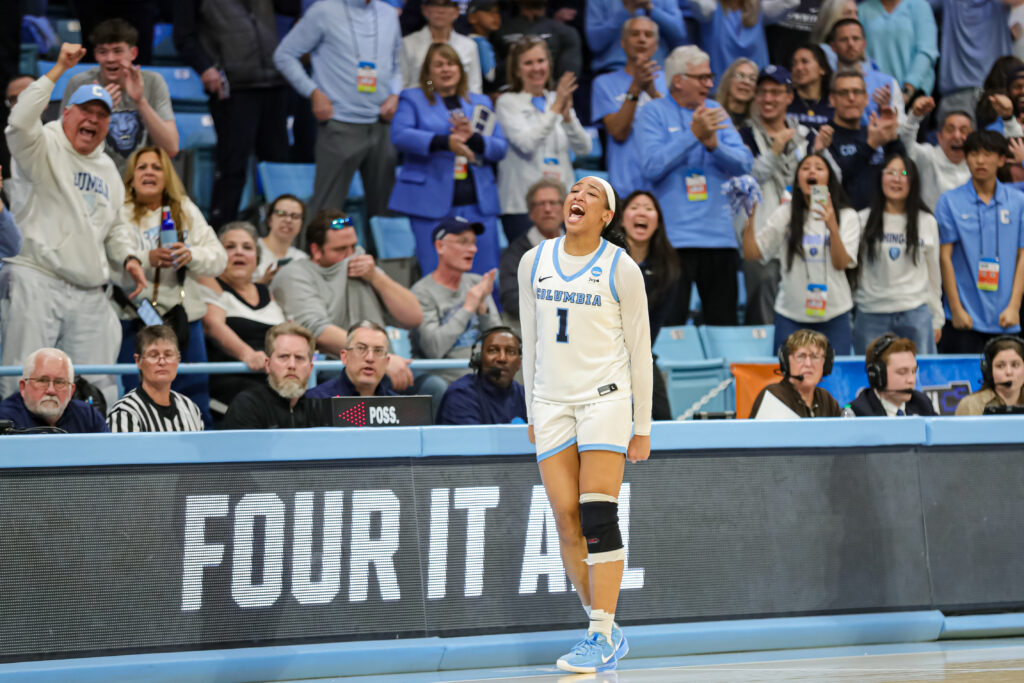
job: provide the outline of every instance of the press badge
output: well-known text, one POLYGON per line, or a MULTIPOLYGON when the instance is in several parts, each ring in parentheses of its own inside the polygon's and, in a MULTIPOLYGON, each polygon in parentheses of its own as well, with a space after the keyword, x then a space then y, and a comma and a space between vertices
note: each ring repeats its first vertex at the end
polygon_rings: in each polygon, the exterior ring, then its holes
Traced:
POLYGON ((686 181, 687 199, 690 201, 706 201, 708 198, 706 176, 699 170, 692 170, 687 172, 686 181))
POLYGON ((456 180, 466 180, 468 176, 468 159, 464 156, 456 156, 455 159, 454 176, 456 180))
POLYGON ((560 180, 563 178, 559 168, 559 159, 552 157, 547 157, 543 159, 544 168, 543 173, 543 177, 549 179, 560 180))
POLYGON ((805 301, 805 313, 808 317, 819 318, 825 317, 827 304, 827 284, 808 283, 807 288, 807 297, 805 301))
POLYGON ((377 89, 377 72, 375 63, 367 61, 362 61, 358 63, 357 76, 357 88, 358 92, 371 93, 375 93, 377 89))
POLYGON ((986 291, 997 291, 999 282, 999 264, 997 259, 993 258, 983 258, 979 261, 977 286, 979 290, 986 291))

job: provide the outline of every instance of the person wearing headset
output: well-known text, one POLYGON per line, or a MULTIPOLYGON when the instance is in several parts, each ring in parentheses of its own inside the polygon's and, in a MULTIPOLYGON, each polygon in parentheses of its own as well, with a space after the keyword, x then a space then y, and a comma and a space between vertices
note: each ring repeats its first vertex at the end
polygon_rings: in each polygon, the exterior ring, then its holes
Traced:
POLYGON ((841 416, 840 406, 827 390, 817 386, 822 378, 830 374, 834 362, 835 352, 827 337, 823 333, 806 329, 799 329, 789 335, 777 352, 782 378, 779 382, 766 386, 755 399, 750 415, 752 419, 785 419, 841 416))
POLYGON ((473 372, 458 379, 449 386, 442 399, 436 419, 436 424, 493 424, 526 423, 525 391, 523 385, 513 379, 522 365, 522 341, 509 327, 497 326, 484 331, 473 346, 469 364, 473 372))
POLYGON ((961 400, 955 411, 955 415, 977 415, 1024 411, 1014 409, 1024 406, 1024 340, 1014 335, 1001 335, 988 341, 985 345, 980 362, 982 377, 982 386, 978 391, 968 395, 961 400))
POLYGON ((929 397, 915 389, 917 369, 917 346, 911 339, 899 337, 892 333, 888 333, 873 340, 867 347, 865 359, 869 388, 860 392, 850 406, 856 416, 896 417, 910 415, 935 416, 936 412, 929 397))

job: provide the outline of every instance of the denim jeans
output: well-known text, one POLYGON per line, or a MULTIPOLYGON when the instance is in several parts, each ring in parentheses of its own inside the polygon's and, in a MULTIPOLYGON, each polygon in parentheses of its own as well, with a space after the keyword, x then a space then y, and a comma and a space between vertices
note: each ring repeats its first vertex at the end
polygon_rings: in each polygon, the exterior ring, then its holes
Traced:
POLYGON ((904 337, 913 341, 917 347, 917 354, 933 354, 937 353, 932 324, 932 315, 927 303, 908 311, 892 313, 869 313, 858 311, 854 318, 853 336, 854 354, 864 354, 871 341, 890 331, 898 337, 904 337))
POLYGON ((791 334, 800 329, 807 329, 816 331, 825 335, 834 349, 836 355, 849 355, 851 346, 850 312, 846 312, 828 321, 812 323, 798 322, 785 317, 776 311, 775 316, 774 349, 777 351, 791 334))

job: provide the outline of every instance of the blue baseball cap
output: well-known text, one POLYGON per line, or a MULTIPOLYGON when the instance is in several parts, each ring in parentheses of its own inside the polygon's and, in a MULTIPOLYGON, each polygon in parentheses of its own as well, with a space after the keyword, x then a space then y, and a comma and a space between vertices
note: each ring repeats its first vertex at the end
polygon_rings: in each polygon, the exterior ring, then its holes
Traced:
POLYGON ((476 235, 480 235, 486 230, 482 223, 469 221, 465 218, 458 216, 452 216, 444 219, 441 222, 433 231, 433 242, 442 239, 448 235, 460 234, 468 230, 472 230, 476 235))
POLYGON ((68 101, 68 105, 81 105, 93 101, 98 101, 104 104, 109 112, 113 110, 113 103, 110 94, 100 84, 85 84, 76 89, 68 101))
POLYGON ((772 64, 769 64, 762 68, 758 76, 757 82, 758 84, 765 80, 770 79, 781 85, 791 87, 792 84, 790 72, 784 67, 772 64))

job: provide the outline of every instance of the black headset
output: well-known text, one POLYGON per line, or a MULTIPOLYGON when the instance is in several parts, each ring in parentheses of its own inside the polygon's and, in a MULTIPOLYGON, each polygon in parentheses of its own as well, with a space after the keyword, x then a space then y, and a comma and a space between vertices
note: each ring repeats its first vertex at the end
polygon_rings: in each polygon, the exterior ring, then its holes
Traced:
POLYGON ((882 355, 897 339, 896 335, 891 332, 887 332, 881 337, 875 340, 873 350, 870 359, 866 360, 865 367, 870 388, 880 391, 884 391, 887 386, 887 367, 886 363, 882 361, 882 355))
POLYGON ((478 336, 473 345, 469 362, 469 368, 475 372, 479 373, 482 369, 482 359, 481 346, 483 341, 492 334, 498 332, 506 332, 515 337, 518 343, 520 356, 522 353, 522 339, 514 330, 507 326, 502 325, 489 328, 485 330, 478 336))
POLYGON ((1019 336, 1006 334, 994 337, 987 342, 983 348, 982 355, 980 361, 980 366, 983 382, 983 386, 994 387, 994 380, 992 376, 992 363, 996 354, 994 346, 999 342, 1004 341, 1010 341, 1017 345, 1019 354, 1024 359, 1024 341, 1019 336))
MULTIPOLYGON (((788 358, 788 340, 779 347, 777 354, 781 372, 784 378, 790 377, 790 370, 788 358)), ((825 360, 822 375, 823 378, 831 373, 834 364, 835 354, 834 348, 826 336, 826 341, 825 360)))

